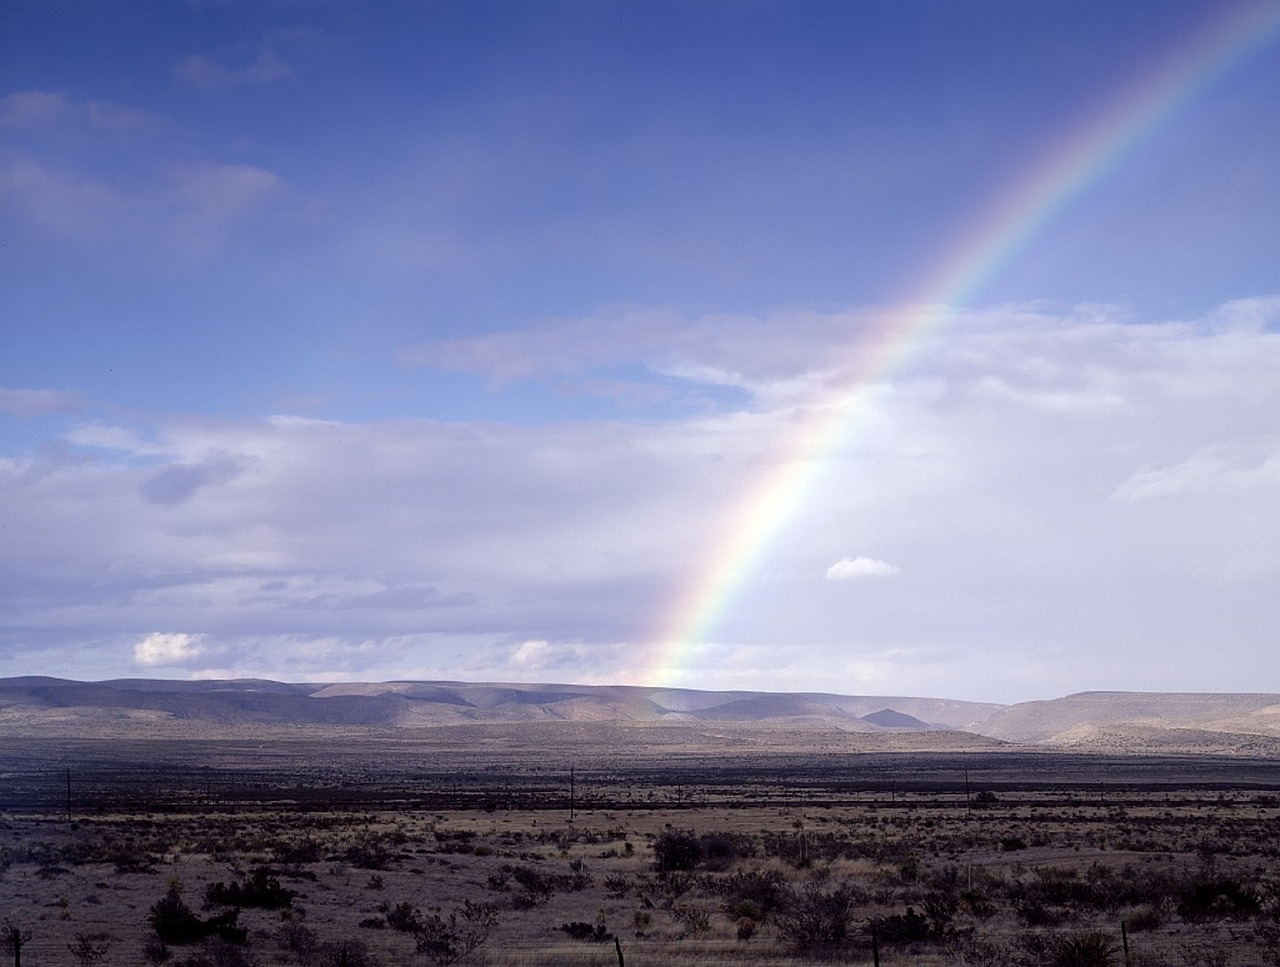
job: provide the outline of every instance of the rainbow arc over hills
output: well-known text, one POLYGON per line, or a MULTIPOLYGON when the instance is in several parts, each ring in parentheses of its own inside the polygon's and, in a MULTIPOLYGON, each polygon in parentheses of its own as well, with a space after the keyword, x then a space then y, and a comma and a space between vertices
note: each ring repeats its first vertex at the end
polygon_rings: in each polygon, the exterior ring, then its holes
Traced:
POLYGON ((678 686, 699 647, 712 639, 717 624, 783 529, 805 504, 831 455, 855 433, 876 385, 894 374, 991 281, 1061 214, 1234 67, 1275 42, 1280 33, 1280 3, 1270 1, 1223 5, 1161 66, 1142 75, 1087 120, 1069 131, 1026 175, 975 220, 922 275, 900 307, 882 313, 871 341, 860 341, 852 370, 857 376, 839 393, 814 405, 812 419, 795 431, 767 472, 746 487, 726 527, 663 622, 636 677, 645 683, 678 686))

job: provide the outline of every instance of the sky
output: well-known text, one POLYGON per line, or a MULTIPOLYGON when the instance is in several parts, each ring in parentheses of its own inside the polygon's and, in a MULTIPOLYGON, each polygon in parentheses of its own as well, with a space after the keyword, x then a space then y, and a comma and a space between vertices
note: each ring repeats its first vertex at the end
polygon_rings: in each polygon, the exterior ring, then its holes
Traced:
POLYGON ((1280 73, 1280 4, 1270 0, 756 0, 473 2, 10 0, 0 6, 0 677, 264 677, 290 681, 428 679, 639 684, 1020 701, 1090 690, 1280 691, 1280 73))

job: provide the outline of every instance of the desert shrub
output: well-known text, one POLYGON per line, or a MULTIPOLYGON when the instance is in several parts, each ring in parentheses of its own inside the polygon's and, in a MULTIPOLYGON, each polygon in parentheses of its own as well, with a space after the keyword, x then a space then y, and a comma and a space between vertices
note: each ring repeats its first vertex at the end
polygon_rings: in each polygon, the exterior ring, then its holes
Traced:
POLYGON ((143 945, 143 957, 147 964, 158 966, 169 960, 172 955, 167 945, 157 938, 149 938, 143 945))
POLYGON ((112 945, 108 937, 103 934, 96 934, 76 933, 74 941, 66 945, 76 962, 84 967, 92 967, 104 960, 112 945))
POLYGON ((992 899, 980 889, 960 890, 958 908, 978 919, 988 919, 996 914, 997 908, 992 899))
POLYGON ((468 900, 446 917, 436 914, 426 916, 414 933, 417 953, 440 965, 447 965, 455 963, 470 955, 486 942, 490 930, 497 921, 497 908, 491 904, 480 904, 468 900))
POLYGON ((696 934, 704 933, 710 929, 711 921, 710 913, 700 906, 691 906, 672 910, 673 919, 681 925, 687 933, 696 934))
POLYGON ((913 907, 907 907, 905 913, 879 917, 872 920, 870 926, 880 942, 892 945, 901 945, 929 940, 934 934, 927 918, 917 913, 913 907))
POLYGON ((215 937, 206 941, 197 952, 180 961, 175 961, 173 967, 256 967, 256 962, 250 953, 239 943, 215 937))
POLYGON ((582 860, 575 860, 570 863, 570 873, 564 874, 545 872, 529 865, 504 864, 498 872, 489 875, 488 882, 490 888, 500 891, 510 890, 512 882, 520 888, 512 896, 512 904, 518 909, 527 909, 547 903, 556 891, 576 892, 586 889, 594 880, 582 860))
POLYGON ((413 932, 419 929, 421 925, 421 914, 410 902, 400 902, 386 911, 385 916, 386 925, 401 932, 413 932))
POLYGON ((376 967, 377 961, 369 952, 365 944, 358 940, 344 940, 339 942, 332 942, 321 945, 317 952, 315 963, 320 967, 376 967))
POLYGON ((343 855, 344 858, 358 868, 372 870, 386 870, 397 855, 389 844, 387 837, 366 833, 349 846, 343 855))
POLYGON ((1026 897, 1019 900, 1015 905, 1015 911, 1018 917, 1028 926, 1036 927, 1053 926, 1060 924, 1066 919, 1065 913, 1061 908, 1052 906, 1045 903, 1039 897, 1026 897))
POLYGON ((434 835, 437 842, 439 851, 443 853, 468 854, 475 852, 476 847, 473 841, 476 835, 473 830, 437 830, 434 835))
POLYGON ((665 830, 656 837, 653 846, 655 869, 660 873, 694 870, 703 857, 703 847, 701 839, 695 831, 670 828, 665 830))
POLYGON ((202 940, 208 935, 205 922, 194 913, 181 897, 181 884, 175 881, 170 883, 166 894, 152 906, 149 919, 156 936, 166 944, 191 944, 202 940))
POLYGON ((1132 911, 1125 921, 1128 930, 1132 932, 1148 932, 1157 930, 1164 924, 1164 917, 1158 908, 1150 906, 1145 906, 1132 911))
POLYGON ((606 892, 610 897, 620 898, 625 896, 630 892, 632 884, 630 878, 624 874, 608 874, 604 881, 606 892))
POLYGON ((758 923, 762 921, 778 908, 783 898, 785 883, 782 873, 777 870, 754 869, 740 872, 713 882, 713 888, 723 896, 726 913, 733 917, 748 917, 758 923))
POLYGON ((211 904, 274 910, 289 907, 297 893, 281 886, 278 880, 268 868, 258 868, 242 884, 234 881, 227 885, 221 882, 209 885, 205 892, 205 900, 211 904))
POLYGON ((1229 918, 1239 920, 1256 915, 1261 906, 1261 897, 1256 891, 1231 878, 1220 878, 1215 880, 1197 882, 1184 889, 1177 901, 1176 909, 1182 919, 1189 922, 1200 922, 1213 919, 1229 918))
POLYGON ((118 874, 147 873, 153 871, 156 860, 156 856, 131 842, 127 842, 122 844, 114 843, 107 844, 102 859, 112 864, 118 874))
POLYGON ((801 952, 841 943, 846 939, 854 905, 864 898, 851 884, 840 884, 827 888, 812 879, 799 889, 789 888, 782 895, 783 901, 775 917, 779 934, 801 952))
POLYGON ((948 943, 948 954, 962 967, 1006 967, 1015 961, 1006 945, 986 937, 981 937, 970 934, 951 937, 948 943))
POLYGON ((669 910, 673 910, 682 897, 692 889, 697 882, 697 874, 690 871, 670 871, 660 877, 660 884, 663 906, 669 910))
POLYGON ((234 909, 203 920, 195 915, 182 897, 182 886, 176 881, 169 883, 169 890, 151 906, 151 928, 164 944, 196 944, 207 938, 215 938, 231 944, 243 944, 247 935, 243 928, 237 925, 239 909, 234 909))
POLYGON ((707 832, 699 837, 702 864, 709 870, 720 871, 727 869, 736 861, 741 858, 754 856, 755 850, 754 843, 750 837, 728 832, 707 832))
POLYGON ((936 937, 940 937, 946 933, 950 927, 959 908, 960 900, 958 893, 954 891, 935 890, 930 892, 925 896, 923 904, 924 915, 929 925, 930 933, 936 937))
POLYGON ((602 942, 612 939, 612 935, 603 923, 592 924, 580 921, 574 921, 562 925, 559 929, 575 940, 595 942, 602 942))
POLYGON ((291 954, 304 966, 314 963, 320 946, 318 937, 314 930, 295 920, 285 920, 276 931, 276 940, 279 947, 291 954))
POLYGON ((278 842, 272 845, 272 854, 278 863, 285 865, 292 865, 317 862, 322 859, 324 852, 320 841, 312 837, 308 836, 293 842, 278 842))
POLYGON ((517 866, 505 865, 501 870, 518 884, 523 892, 516 897, 514 901, 516 906, 526 908, 547 903, 555 891, 556 884, 553 877, 530 866, 517 866))

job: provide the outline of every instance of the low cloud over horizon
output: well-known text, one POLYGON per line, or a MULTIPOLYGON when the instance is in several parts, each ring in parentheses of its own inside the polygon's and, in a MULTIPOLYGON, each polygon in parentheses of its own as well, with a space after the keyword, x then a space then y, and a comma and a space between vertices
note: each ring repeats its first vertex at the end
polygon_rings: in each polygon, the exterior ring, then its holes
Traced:
MULTIPOLYGON (((752 373, 745 402, 683 417, 466 423, 425 420, 325 421, 292 416, 232 419, 160 413, 121 420, 99 404, 64 416, 62 428, 25 454, 4 457, 7 613, 0 674, 42 672, 111 678, 134 668, 177 676, 252 675, 280 678, 443 678, 641 682, 652 670, 656 631, 733 530, 735 511, 833 380, 831 361, 843 353, 834 319, 807 315, 771 328, 794 354, 789 366, 762 335, 758 362, 701 335, 701 319, 682 323, 687 371, 752 373)), ((1058 314, 1010 306, 963 314, 908 365, 879 381, 804 501, 678 676, 686 685, 884 691, 1010 698, 1090 687, 1247 689, 1253 676, 1222 666, 1222 648, 1253 662, 1266 660, 1280 554, 1264 522, 1279 520, 1280 298, 1237 301, 1198 321, 1142 322, 1100 306, 1058 314), (884 557, 840 553, 851 545, 874 546, 884 557)))

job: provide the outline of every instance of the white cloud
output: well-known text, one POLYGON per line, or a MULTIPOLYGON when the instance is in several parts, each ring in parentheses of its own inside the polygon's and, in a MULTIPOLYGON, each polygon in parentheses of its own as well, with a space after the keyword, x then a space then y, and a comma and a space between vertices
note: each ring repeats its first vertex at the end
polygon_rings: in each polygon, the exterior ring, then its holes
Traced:
MULTIPOLYGON (((166 653, 190 665, 288 677, 526 677, 641 681, 654 664, 653 638, 719 560, 734 568, 703 630, 741 664, 723 673, 683 655, 692 684, 731 680, 742 688, 815 681, 829 668, 833 690, 859 681, 953 683, 956 694, 1024 688, 1027 668, 1046 668, 1074 687, 1155 682, 1155 670, 1177 666, 1222 688, 1230 668, 1268 661, 1280 559, 1268 522, 1279 520, 1280 336, 1265 326, 1119 322, 1096 307, 1086 314, 1021 310, 967 315, 879 386, 817 449, 810 408, 768 391, 768 380, 825 386, 808 364, 764 359, 753 367, 765 390, 732 409, 663 420, 569 421, 530 425, 409 420, 364 423, 284 417, 238 420, 191 417, 82 423, 34 460, 0 463, 1 580, 11 632, 0 632, 0 650, 83 647, 83 662, 130 660, 136 628, 200 627, 199 652, 158 639, 137 652, 139 662, 166 653), (831 583, 771 577, 826 574, 831 581, 891 575, 900 564, 913 580, 878 582, 875 596, 839 594, 831 583), (756 501, 767 474, 795 464, 814 467, 806 486, 756 501), (742 541, 752 507, 777 531, 742 541), (1095 679, 1101 651, 1109 656, 1108 683, 1095 679), (943 666, 902 656, 947 654, 943 666), (1206 661, 1228 647, 1234 661, 1206 661), (1044 405, 1067 396, 1083 405, 1044 405)), ((691 338, 709 365, 730 369, 727 351, 691 338)))
POLYGON ((511 653, 511 663, 518 668, 542 668, 547 666, 549 659, 553 657, 554 651, 550 643, 544 640, 527 640, 520 645, 511 653))
POLYGON ((885 561, 863 556, 853 558, 845 557, 830 566, 825 573, 825 579, 831 581, 847 580, 865 577, 890 576, 900 573, 898 567, 885 561))
POLYGON ((187 664, 199 658, 203 650, 200 635, 181 633, 153 633, 134 645, 134 661, 140 666, 170 666, 187 664))

